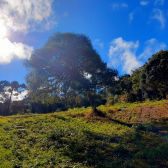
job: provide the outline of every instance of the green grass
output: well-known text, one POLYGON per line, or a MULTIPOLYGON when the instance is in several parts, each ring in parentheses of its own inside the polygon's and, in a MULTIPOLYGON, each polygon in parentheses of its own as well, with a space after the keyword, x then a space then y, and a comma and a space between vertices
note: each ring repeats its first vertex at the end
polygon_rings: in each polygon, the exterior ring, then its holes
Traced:
MULTIPOLYGON (((21 167, 25 168, 36 167, 45 167, 49 168, 60 167, 69 168, 78 167, 82 168, 86 167, 113 168, 111 167, 126 168, 146 168, 151 167, 155 168, 160 167, 168 167, 168 145, 166 139, 150 131, 153 129, 151 124, 147 123, 143 123, 135 124, 131 127, 110 120, 111 119, 122 122, 130 123, 134 120, 132 116, 136 108, 140 106, 152 105, 161 105, 165 102, 145 102, 141 104, 118 104, 114 106, 100 106, 98 109, 105 112, 109 120, 98 120, 86 120, 84 116, 88 114, 91 110, 91 108, 70 109, 66 112, 58 112, 50 114, 21 116, 0 117, 0 167, 5 168, 21 167), (127 113, 122 110, 117 112, 118 109, 127 109, 127 113), (114 114, 109 112, 110 110, 114 110, 114 114), (122 120, 123 113, 125 116, 122 120)), ((136 120, 139 116, 135 113, 134 117, 136 122, 136 120)))

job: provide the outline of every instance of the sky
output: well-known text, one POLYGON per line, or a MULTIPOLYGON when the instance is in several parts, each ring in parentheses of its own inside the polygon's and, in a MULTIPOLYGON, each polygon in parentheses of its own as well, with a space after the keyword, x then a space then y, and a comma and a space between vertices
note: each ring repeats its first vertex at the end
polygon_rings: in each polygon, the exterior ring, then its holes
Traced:
POLYGON ((162 49, 167 51, 168 41, 168 1, 164 0, 150 0, 148 1, 140 0, 64 0, 0 0, 0 80, 6 80, 10 82, 17 80, 20 83, 25 83, 25 75, 27 74, 27 70, 23 65, 23 61, 30 58, 33 51, 42 47, 53 33, 58 31, 63 33, 66 32, 85 34, 91 39, 93 46, 100 55, 103 61, 106 62, 109 67, 117 69, 120 75, 131 74, 131 71, 143 65, 154 54, 162 49))

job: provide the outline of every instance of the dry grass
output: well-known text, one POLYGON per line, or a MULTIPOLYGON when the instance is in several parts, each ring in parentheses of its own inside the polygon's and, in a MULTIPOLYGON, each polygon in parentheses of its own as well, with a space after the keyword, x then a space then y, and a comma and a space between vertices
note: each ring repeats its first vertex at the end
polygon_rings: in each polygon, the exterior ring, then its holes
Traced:
POLYGON ((99 115, 93 112, 87 113, 84 118, 84 119, 89 121, 90 120, 95 120, 103 122, 111 123, 112 121, 107 117, 105 112, 103 112, 99 111, 99 113, 103 114, 101 115, 99 115))
POLYGON ((112 114, 118 112, 120 110, 114 109, 110 109, 109 108, 108 113, 112 114))

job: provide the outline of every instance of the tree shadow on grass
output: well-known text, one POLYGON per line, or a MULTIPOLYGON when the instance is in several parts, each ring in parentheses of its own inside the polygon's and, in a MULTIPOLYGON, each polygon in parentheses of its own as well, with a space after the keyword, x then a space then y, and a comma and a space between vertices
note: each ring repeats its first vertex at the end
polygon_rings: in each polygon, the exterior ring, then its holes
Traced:
MULTIPOLYGON (((60 128, 52 131, 48 133, 47 138, 44 142, 42 147, 44 150, 48 150, 52 149, 56 152, 60 152, 63 158, 69 158, 72 165, 79 162, 82 166, 90 167, 107 168, 115 167, 116 168, 130 168, 151 167, 151 166, 156 167, 168 167, 167 158, 168 160, 168 144, 163 142, 165 141, 160 138, 155 134, 137 127, 138 128, 132 128, 133 130, 126 128, 128 127, 123 127, 119 134, 113 133, 110 135, 99 133, 94 132, 83 129, 82 130, 77 128, 65 129, 60 128)), ((58 118, 63 120, 66 118, 58 118)))
POLYGON ((129 127, 132 127, 133 124, 124 123, 124 122, 117 120, 111 118, 107 116, 106 112, 103 112, 98 110, 97 114, 96 114, 92 112, 86 114, 85 119, 88 120, 98 120, 104 122, 113 123, 118 124, 129 127))
POLYGON ((167 153, 168 145, 166 144, 159 144, 159 141, 157 146, 152 145, 152 141, 150 146, 148 141, 144 142, 141 132, 137 132, 133 135, 129 133, 118 136, 109 136, 102 134, 94 133, 90 131, 84 131, 84 136, 80 139, 74 139, 68 142, 68 149, 64 150, 63 154, 71 158, 72 162, 81 163, 84 165, 102 168, 109 168, 113 167, 118 168, 131 168, 135 167, 139 168, 137 165, 138 162, 141 161, 143 167, 147 166, 148 167, 153 166, 157 167, 161 167, 168 166, 168 164, 166 161, 168 158, 168 151, 167 153), (152 156, 153 150, 154 152, 153 156, 152 156), (148 145, 151 147, 147 147, 148 145))
POLYGON ((68 142, 68 146, 69 147, 64 150, 63 155, 65 155, 71 158, 72 162, 81 163, 84 165, 89 166, 98 167, 102 168, 103 167, 107 168, 116 167, 123 167, 131 156, 131 153, 126 149, 123 146, 119 141, 119 138, 115 137, 109 137, 105 136, 102 134, 98 134, 88 131, 84 131, 84 136, 80 139, 74 139, 68 142), (112 147, 111 143, 117 143, 117 147, 112 147))

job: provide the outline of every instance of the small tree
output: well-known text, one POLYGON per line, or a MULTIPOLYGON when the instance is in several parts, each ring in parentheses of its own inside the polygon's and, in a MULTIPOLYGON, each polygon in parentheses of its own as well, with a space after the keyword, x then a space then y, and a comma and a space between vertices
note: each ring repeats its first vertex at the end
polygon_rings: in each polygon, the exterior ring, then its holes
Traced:
POLYGON ((0 94, 2 98, 2 102, 5 102, 6 105, 7 103, 6 112, 5 111, 6 115, 9 115, 10 111, 10 105, 12 100, 12 96, 14 96, 16 99, 17 97, 20 93, 26 89, 26 85, 24 84, 20 84, 16 81, 11 82, 11 83, 5 80, 6 81, 0 81, 0 94))
POLYGON ((57 94, 60 96, 72 90, 79 94, 86 95, 89 99, 94 112, 96 112, 95 101, 95 96, 98 90, 108 85, 113 85, 115 81, 115 77, 117 76, 117 71, 113 69, 108 68, 106 64, 101 59, 99 55, 93 47, 89 38, 83 34, 65 33, 60 33, 58 32, 51 36, 48 40, 46 44, 40 49, 36 50, 31 56, 30 60, 25 61, 25 67, 29 68, 29 72, 26 77, 26 80, 28 84, 30 91, 40 91, 45 92, 49 94, 57 94))

